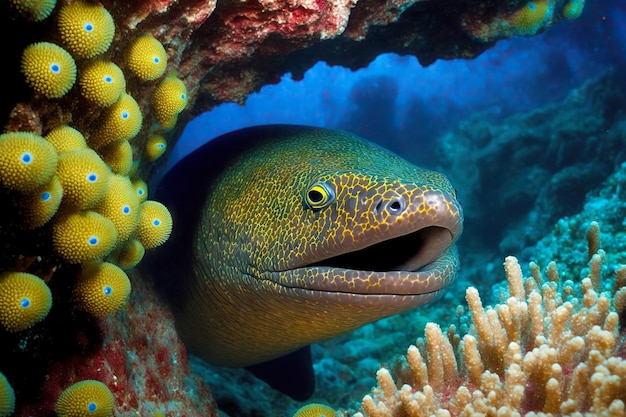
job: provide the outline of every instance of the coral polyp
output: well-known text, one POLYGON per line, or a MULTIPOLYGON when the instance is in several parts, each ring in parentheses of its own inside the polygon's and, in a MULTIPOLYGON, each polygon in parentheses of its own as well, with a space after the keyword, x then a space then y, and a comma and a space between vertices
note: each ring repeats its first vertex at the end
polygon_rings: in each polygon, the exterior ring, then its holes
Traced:
POLYGON ((101 54, 107 50, 112 42, 115 30, 115 26, 111 15, 105 8, 100 5, 86 2, 80 0, 64 6, 60 9, 58 19, 58 30, 64 45, 76 58, 91 58, 101 54))
POLYGON ((13 414, 15 407, 15 394, 13 389, 7 379, 1 371, 0 374, 0 417, 7 417, 13 414))
POLYGON ((20 208, 20 213, 26 226, 32 229, 42 226, 48 222, 56 213, 61 203, 63 195, 63 189, 57 176, 55 174, 50 182, 28 193, 23 194, 19 199, 18 203, 20 208))
POLYGON ((125 90, 126 84, 122 70, 112 62, 99 60, 87 64, 80 74, 79 81, 80 89, 81 93, 86 99, 95 104, 102 107, 108 106, 116 102, 125 90))
POLYGON ((187 89, 184 83, 179 79, 173 76, 168 76, 161 81, 152 94, 152 107, 158 121, 166 128, 173 128, 177 120, 178 114, 186 107, 188 100, 187 89))
POLYGON ((76 65, 71 55, 65 50, 59 46, 48 42, 38 42, 29 46, 23 51, 21 62, 21 71, 25 78, 26 83, 37 92, 49 98, 59 98, 64 96, 72 87, 76 80, 76 65))
POLYGON ((125 272, 117 266, 111 263, 105 262, 94 262, 83 266, 80 276, 77 281, 73 290, 74 296, 80 307, 94 316, 99 317, 104 317, 116 311, 120 308, 127 302, 131 289, 131 284, 129 279, 125 272))
POLYGON ((54 147, 42 137, 30 132, 11 132, 0 135, 0 184, 9 189, 20 191, 30 191, 50 181, 57 167, 58 157, 54 147))
POLYGON ((98 260, 109 254, 117 241, 117 232, 115 226, 110 220, 98 213, 91 211, 68 213, 54 219, 52 227, 52 241, 53 247, 57 254, 68 263, 73 264, 82 263, 87 261, 98 260))
POLYGON ((95 210, 112 221, 115 226, 118 233, 118 241, 126 241, 134 230, 137 224, 139 203, 139 199, 135 192, 131 182, 128 177, 119 175, 113 175, 109 180, 104 198, 97 206, 95 210))
POLYGON ((24 272, 5 272, 0 275, 0 325, 10 332, 15 332, 27 329, 36 323, 44 319, 48 314, 52 305, 52 297, 51 292, 46 283, 38 277, 32 274, 24 272))
POLYGON ((95 148, 100 148, 108 145, 116 141, 129 140, 135 137, 139 132, 141 128, 143 119, 139 106, 133 97, 129 94, 123 93, 117 102, 108 108, 97 130, 88 142, 95 148))
POLYGON ((104 196, 109 178, 112 174, 109 168, 102 160, 94 150, 86 148, 62 153, 59 158, 57 173, 63 187, 64 192, 63 205, 83 210, 91 208, 98 204, 104 196))
POLYGON ((58 154, 72 150, 83 149, 87 147, 86 141, 81 132, 70 126, 66 125, 60 125, 51 130, 44 138, 53 145, 58 154))
POLYGON ((147 185, 144 180, 139 179, 135 179, 132 181, 135 191, 139 197, 139 201, 142 203, 146 201, 148 196, 148 190, 147 185))
POLYGON ((114 401, 114 396, 108 387, 100 381, 94 380, 83 380, 68 387, 63 391, 57 400, 55 408, 58 417, 108 417, 113 415, 114 401))
POLYGON ((147 140, 145 146, 144 153, 149 161, 154 161, 164 154, 167 148, 167 143, 164 137, 159 135, 151 135, 147 140))
POLYGON ((56 5, 56 0, 11 0, 10 3, 13 9, 15 10, 25 18, 31 21, 41 21, 50 16, 56 5))
POLYGON ((172 218, 168 209, 162 204, 156 201, 149 200, 142 203, 140 207, 140 211, 137 229, 137 238, 146 249, 150 249, 158 246, 164 243, 169 238, 172 228, 172 218))
POLYGON ((511 18, 511 23, 513 27, 517 29, 519 34, 524 35, 531 35, 536 33, 544 26, 549 14, 550 5, 547 0, 534 0, 528 2, 513 14, 511 18))
POLYGON ((126 55, 126 65, 133 75, 144 81, 154 80, 162 76, 165 72, 167 65, 167 54, 162 44, 156 39, 152 35, 148 34, 138 38, 130 45, 126 55))
POLYGON ((145 254, 145 249, 141 243, 136 239, 130 239, 112 253, 111 257, 118 266, 124 270, 126 270, 135 267, 143 258, 145 254))

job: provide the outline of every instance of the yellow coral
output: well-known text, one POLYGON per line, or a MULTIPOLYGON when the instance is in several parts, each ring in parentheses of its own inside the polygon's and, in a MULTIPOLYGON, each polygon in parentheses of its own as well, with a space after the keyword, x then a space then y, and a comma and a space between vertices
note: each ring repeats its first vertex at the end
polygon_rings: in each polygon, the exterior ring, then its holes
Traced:
POLYGON ((532 35, 538 32, 545 24, 549 16, 550 6, 547 0, 531 0, 513 14, 510 19, 511 23, 520 35, 532 35))
POLYGON ((41 21, 49 17, 56 5, 56 0, 11 0, 11 4, 14 9, 28 20, 35 21, 41 21))
POLYGON ((74 296, 80 307, 91 314, 97 317, 104 317, 116 311, 127 302, 131 289, 131 284, 125 272, 117 266, 111 263, 105 262, 94 262, 83 266, 80 276, 73 290, 74 296))
POLYGON ((316 403, 312 403, 304 406, 299 409, 294 413, 293 417, 336 417, 336 411, 332 408, 324 404, 316 403))
POLYGON ((81 132, 67 125, 60 125, 51 130, 45 137, 54 147, 58 154, 72 150, 83 149, 87 147, 85 139, 81 132))
POLYGON ((583 11, 585 3, 585 0, 570 0, 564 5, 563 10, 563 15, 565 19, 570 20, 574 20, 580 17, 583 11))
POLYGON ((146 141, 144 152, 149 161, 154 161, 164 154, 167 148, 167 143, 164 137, 160 135, 151 135, 146 141))
POLYGON ((153 80, 158 78, 164 74, 167 66, 167 55, 163 46, 160 42, 151 35, 147 34, 138 38, 130 45, 126 55, 126 64, 130 71, 138 78, 145 81, 153 80))
POLYGON ((128 140, 123 140, 121 141, 116 141, 103 148, 98 149, 98 152, 104 161, 114 173, 122 175, 128 175, 131 169, 133 162, 133 150, 128 140))
POLYGON ((113 20, 109 12, 105 8, 100 5, 86 2, 79 0, 64 6, 60 9, 58 19, 58 30, 64 44, 71 53, 78 58, 91 58, 101 54, 108 49, 112 41, 114 35, 115 27, 113 20))
POLYGON ((136 179, 132 181, 135 191, 139 197, 140 204, 146 201, 148 196, 148 190, 147 185, 144 180, 138 179, 136 179))
POLYGON ((29 132, 11 132, 0 135, 0 184, 10 189, 21 191, 30 191, 50 181, 57 167, 58 159, 57 154, 53 146, 40 136, 29 132))
POLYGON ((139 211, 139 200, 128 177, 119 175, 113 175, 109 180, 104 198, 97 206, 94 210, 111 220, 115 226, 118 234, 118 241, 125 241, 136 228, 139 211))
POLYGON ((5 272, 0 275, 0 324, 7 330, 11 332, 17 332, 28 328, 46 317, 52 305, 52 298, 50 290, 44 281, 34 275, 23 272, 5 272))
POLYGON ((58 417, 109 417, 113 415, 114 401, 114 397, 110 390, 106 385, 99 381, 93 380, 83 380, 70 386, 63 391, 57 400, 55 407, 55 411, 58 417))
POLYGON ((105 217, 92 211, 69 213, 53 220, 52 229, 52 241, 54 250, 68 263, 82 263, 88 261, 100 259, 109 254, 117 240, 117 232, 113 223, 105 217))
POLYGON ((63 204, 83 210, 94 207, 104 196, 109 178, 112 175, 110 169, 92 149, 80 149, 78 150, 62 153, 59 158, 57 173, 61 182, 64 192, 63 204))
POLYGON ((100 148, 108 145, 116 141, 129 140, 135 137, 139 132, 141 128, 143 119, 139 106, 133 97, 128 94, 123 93, 118 101, 108 108, 97 130, 88 142, 95 148, 100 148))
POLYGON ((23 51, 21 62, 21 70, 25 77, 26 83, 30 85, 35 91, 49 98, 59 98, 63 96, 71 89, 75 82, 76 78, 76 65, 70 54, 62 48, 57 45, 47 42, 39 42, 29 46, 23 51))
POLYGON ((142 259, 145 254, 145 249, 141 243, 136 239, 130 239, 125 243, 111 255, 111 259, 123 270, 127 270, 136 266, 142 259))
POLYGON ((147 250, 158 246, 164 243, 169 238, 172 228, 172 218, 168 209, 161 203, 149 200, 141 203, 137 232, 137 238, 147 250))
POLYGON ((108 106, 114 103, 119 99, 121 94, 125 91, 126 85, 122 70, 116 65, 110 61, 98 60, 86 65, 81 72, 79 79, 79 83, 83 97, 95 104, 102 107, 108 106))
POLYGON ((23 220, 29 228, 36 228, 42 226, 48 222, 58 210, 63 196, 63 189, 57 176, 53 176, 50 182, 28 193, 23 194, 19 200, 20 212, 23 220))
POLYGON ((10 384, 5 376, 0 371, 0 417, 7 417, 14 413, 15 407, 15 396, 14 391, 10 384))
POLYGON ((153 92, 151 101, 153 110, 158 121, 165 127, 170 128, 174 127, 179 113, 186 107, 188 101, 186 85, 181 80, 173 76, 168 76, 162 80, 153 92))

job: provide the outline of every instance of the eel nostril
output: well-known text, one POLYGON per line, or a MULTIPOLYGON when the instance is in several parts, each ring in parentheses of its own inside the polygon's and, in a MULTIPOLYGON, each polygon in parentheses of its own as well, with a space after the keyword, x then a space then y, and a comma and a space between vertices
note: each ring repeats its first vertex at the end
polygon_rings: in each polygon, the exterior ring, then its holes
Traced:
POLYGON ((383 205, 382 200, 378 200, 378 201, 375 206, 374 209, 375 214, 379 214, 381 212, 382 208, 383 205))
POLYGON ((406 200, 400 197, 395 197, 388 202, 386 207, 389 214, 393 215, 397 215, 401 213, 405 210, 406 206, 406 200))

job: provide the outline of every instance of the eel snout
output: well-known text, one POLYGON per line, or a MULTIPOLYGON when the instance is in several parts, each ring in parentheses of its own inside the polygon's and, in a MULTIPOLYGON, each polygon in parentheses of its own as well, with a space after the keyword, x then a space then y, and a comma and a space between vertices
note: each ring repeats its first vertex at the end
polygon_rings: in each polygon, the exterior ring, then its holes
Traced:
POLYGON ((377 218, 386 225, 385 238, 378 235, 370 241, 365 237, 351 250, 293 270, 285 276, 287 286, 310 290, 370 295, 421 295, 438 292, 452 283, 457 276, 458 258, 454 244, 462 230, 462 211, 460 205, 452 195, 440 190, 428 190, 410 200, 400 195, 375 202, 370 209, 377 218), (288 278, 301 276, 297 281, 288 278))

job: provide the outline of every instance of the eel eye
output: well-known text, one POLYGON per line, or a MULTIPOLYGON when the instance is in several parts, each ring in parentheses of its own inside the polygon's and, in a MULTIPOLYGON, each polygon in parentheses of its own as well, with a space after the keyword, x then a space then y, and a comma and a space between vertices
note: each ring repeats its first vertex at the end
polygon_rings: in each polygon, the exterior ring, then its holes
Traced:
POLYGON ((335 199, 335 192, 333 188, 330 184, 323 182, 316 182, 310 186, 306 194, 305 199, 306 205, 310 208, 314 210, 319 210, 327 206, 332 203, 335 199))

